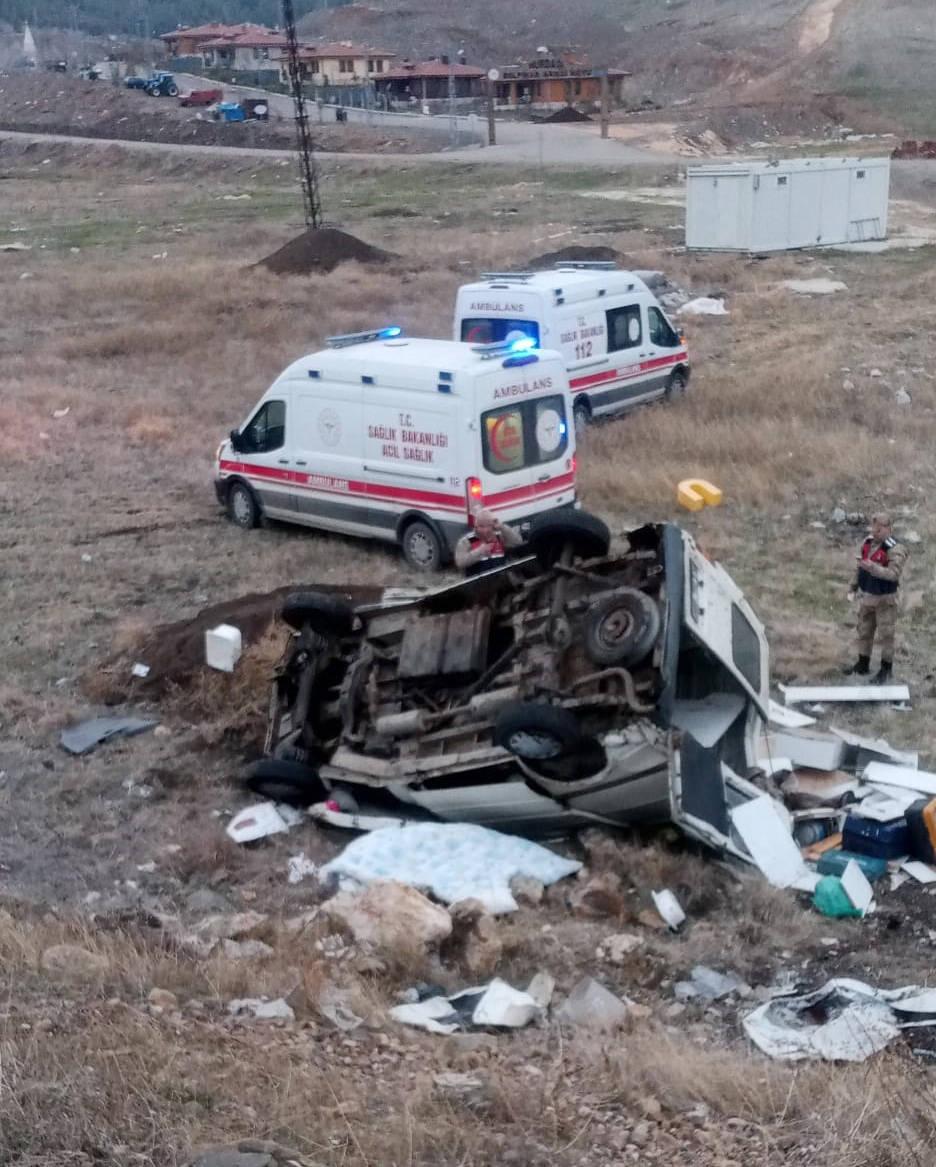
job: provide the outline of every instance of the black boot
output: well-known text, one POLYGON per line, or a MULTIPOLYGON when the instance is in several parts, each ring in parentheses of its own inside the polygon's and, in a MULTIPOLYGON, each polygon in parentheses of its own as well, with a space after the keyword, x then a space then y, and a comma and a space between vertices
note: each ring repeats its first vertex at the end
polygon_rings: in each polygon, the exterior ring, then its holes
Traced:
POLYGON ((868 675, 870 672, 870 655, 859 655, 857 662, 851 666, 843 670, 843 675, 847 676, 858 675, 868 675))
POLYGON ((872 678, 872 684, 879 685, 885 685, 890 683, 892 679, 892 662, 887 660, 882 659, 879 672, 872 678))

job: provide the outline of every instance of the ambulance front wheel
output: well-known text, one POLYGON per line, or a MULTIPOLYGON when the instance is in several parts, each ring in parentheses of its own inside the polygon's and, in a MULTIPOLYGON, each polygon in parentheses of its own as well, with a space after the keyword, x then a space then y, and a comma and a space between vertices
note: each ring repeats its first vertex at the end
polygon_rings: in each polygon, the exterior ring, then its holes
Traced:
POLYGON ((444 549, 440 536, 429 524, 421 520, 414 520, 407 525, 401 537, 401 545, 404 558, 410 567, 420 572, 431 572, 439 570, 442 564, 444 549))
POLYGON ((253 529, 259 524, 261 516, 260 506, 252 490, 245 484, 241 482, 234 482, 229 489, 227 497, 227 512, 230 519, 237 526, 245 530, 253 529))

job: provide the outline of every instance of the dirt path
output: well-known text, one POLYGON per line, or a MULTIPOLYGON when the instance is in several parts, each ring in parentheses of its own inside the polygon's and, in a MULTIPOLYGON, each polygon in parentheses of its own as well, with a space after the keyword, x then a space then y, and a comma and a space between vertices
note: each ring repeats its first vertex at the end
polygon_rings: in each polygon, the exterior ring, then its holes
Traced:
POLYGON ((816 51, 825 45, 830 38, 835 17, 844 0, 814 0, 803 16, 799 36, 798 47, 801 55, 807 55, 816 51))

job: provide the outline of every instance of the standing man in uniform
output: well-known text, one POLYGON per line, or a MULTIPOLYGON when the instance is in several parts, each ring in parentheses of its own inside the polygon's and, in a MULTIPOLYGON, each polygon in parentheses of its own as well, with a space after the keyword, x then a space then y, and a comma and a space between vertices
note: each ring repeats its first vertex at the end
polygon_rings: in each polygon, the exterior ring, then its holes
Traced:
POLYGON ((870 662, 876 636, 879 640, 881 652, 880 669, 871 682, 882 685, 890 682, 892 675, 900 577, 908 555, 908 550, 893 537, 891 519, 887 514, 879 513, 872 517, 871 532, 862 545, 857 559, 856 572, 849 595, 850 600, 858 599, 859 605, 857 623, 857 662, 846 671, 846 675, 867 675, 870 671, 870 662))
POLYGON ((519 533, 505 525, 489 510, 481 509, 475 513, 473 528, 458 540, 455 549, 455 564, 468 578, 502 565, 506 562, 507 551, 521 545, 523 540, 519 533))

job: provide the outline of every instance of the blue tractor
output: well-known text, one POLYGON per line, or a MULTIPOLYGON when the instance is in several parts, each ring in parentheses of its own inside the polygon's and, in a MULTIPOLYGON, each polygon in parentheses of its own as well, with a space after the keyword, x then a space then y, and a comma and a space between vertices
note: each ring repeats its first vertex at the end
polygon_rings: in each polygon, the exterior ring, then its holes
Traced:
POLYGON ((147 95, 160 97, 165 96, 174 98, 179 95, 179 90, 172 73, 157 70, 150 78, 145 88, 147 95))

